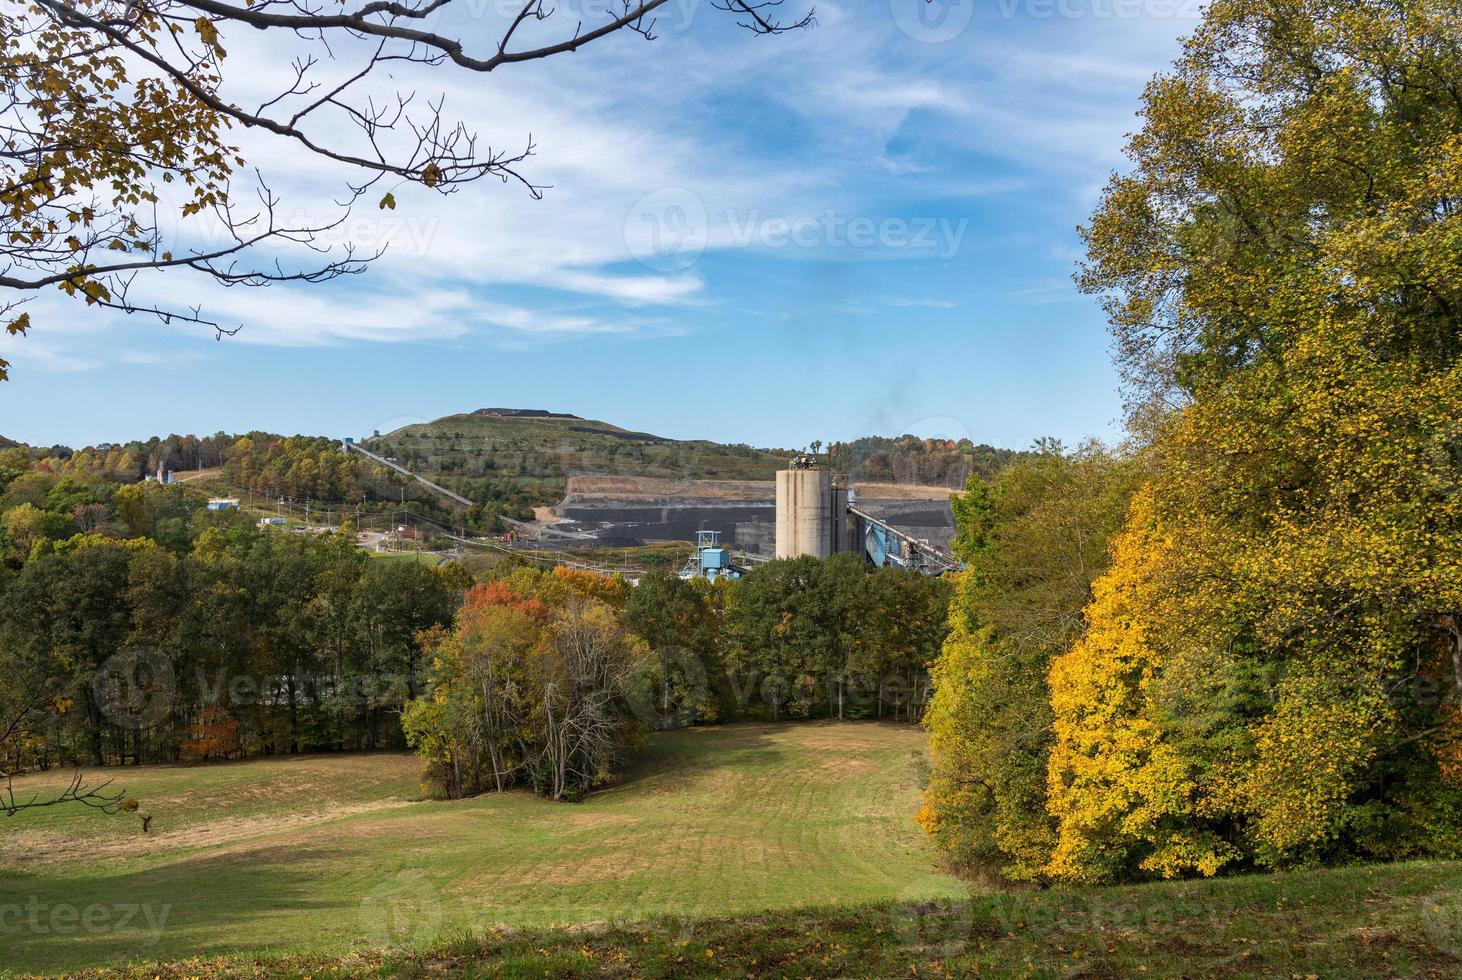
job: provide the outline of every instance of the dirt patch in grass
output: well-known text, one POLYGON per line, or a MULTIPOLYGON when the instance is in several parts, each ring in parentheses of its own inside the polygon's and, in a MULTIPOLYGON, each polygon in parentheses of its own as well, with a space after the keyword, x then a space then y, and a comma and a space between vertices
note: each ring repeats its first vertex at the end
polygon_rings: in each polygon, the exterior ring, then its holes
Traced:
POLYGON ((134 816, 119 816, 115 819, 138 825, 136 836, 99 838, 80 830, 71 832, 36 829, 21 830, 7 836, 6 863, 22 869, 31 864, 149 856, 187 851, 192 849, 222 847, 252 838, 275 835, 359 814, 406 808, 419 805, 401 800, 385 800, 373 803, 330 805, 309 812, 217 819, 172 830, 155 822, 151 833, 141 833, 140 819, 134 816))
POLYGON ((878 769, 878 765, 875 761, 864 758, 843 758, 826 760, 819 765, 819 772, 838 780, 853 778, 870 773, 878 769))
POLYGON ((947 500, 953 494, 960 491, 954 488, 940 486, 867 482, 859 482, 854 485, 858 496, 865 499, 892 499, 947 500))
POLYGON ((581 830, 594 830, 633 825, 638 822, 634 817, 620 813, 586 810, 575 810, 565 814, 556 816, 556 822, 581 830))
POLYGON ((798 746, 831 753, 845 758, 855 753, 864 753, 887 749, 901 738, 907 738, 909 746, 923 746, 925 738, 923 731, 912 725, 870 722, 842 723, 830 721, 803 723, 790 730, 785 726, 780 730, 769 732, 768 737, 774 741, 790 740, 798 746))
POLYGON ((517 884, 530 885, 538 884, 567 885, 584 882, 620 880, 648 870, 653 866, 650 857, 643 850, 636 852, 623 849, 596 854, 580 859, 566 855, 562 863, 546 863, 524 872, 517 879, 517 884))

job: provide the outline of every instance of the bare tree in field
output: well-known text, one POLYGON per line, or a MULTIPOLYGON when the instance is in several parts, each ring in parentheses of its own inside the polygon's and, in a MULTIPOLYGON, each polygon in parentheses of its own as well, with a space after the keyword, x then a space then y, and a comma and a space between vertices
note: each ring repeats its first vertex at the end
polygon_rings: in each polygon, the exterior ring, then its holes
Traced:
MULTIPOLYGON (((446 193, 485 177, 496 177, 537 198, 543 190, 524 169, 534 150, 531 135, 509 148, 484 145, 473 130, 443 115, 443 101, 379 83, 405 70, 450 69, 486 74, 572 52, 619 33, 654 39, 657 13, 670 0, 622 0, 589 4, 582 17, 543 0, 523 0, 492 14, 483 0, 25 0, 0 7, 0 323, 15 335, 33 326, 23 303, 39 290, 57 289, 94 307, 182 320, 232 332, 198 308, 159 304, 140 295, 149 273, 183 269, 229 286, 294 281, 317 282, 362 271, 377 254, 326 242, 358 205, 395 208, 392 186, 405 181, 446 193), (259 168, 233 145, 231 133, 250 130, 354 174, 340 188, 332 215, 318 220, 294 220, 259 168), (229 75, 225 44, 245 29, 278 36, 277 86, 263 98, 241 94, 253 79, 229 75), (441 26, 457 18, 483 26, 479 36, 465 38, 441 26)), ((771 35, 812 25, 812 8, 781 18, 781 0, 703 0, 754 34, 771 35)))
POLYGON ((645 652, 621 626, 613 610, 604 605, 572 599, 551 627, 552 641, 543 653, 540 681, 543 691, 541 714, 542 753, 552 777, 547 794, 556 800, 587 790, 607 778, 628 722, 620 707, 621 693, 637 658, 645 652))

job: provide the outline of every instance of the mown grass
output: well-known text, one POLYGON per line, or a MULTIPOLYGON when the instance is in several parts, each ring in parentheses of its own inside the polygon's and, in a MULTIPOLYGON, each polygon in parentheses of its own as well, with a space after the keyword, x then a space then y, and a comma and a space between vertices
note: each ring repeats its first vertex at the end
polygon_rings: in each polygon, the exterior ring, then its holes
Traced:
MULTIPOLYGON (((1116 888, 975 893, 938 872, 909 818, 916 801, 915 764, 925 745, 914 728, 870 725, 733 726, 659 735, 642 748, 620 784, 579 805, 554 805, 521 793, 454 803, 421 801, 415 758, 395 753, 264 759, 226 765, 109 771, 154 814, 154 833, 141 837, 135 817, 112 818, 72 808, 33 811, 0 823, 0 970, 155 976, 511 976, 658 977, 717 976, 1450 977, 1462 975, 1462 863, 1416 862, 1116 888)), ((60 776, 20 781, 38 788, 60 776)))
POLYGON ((1462 867, 1455 863, 1417 862, 1146 886, 979 895, 965 902, 900 902, 695 919, 667 917, 632 925, 549 930, 497 931, 445 941, 427 950, 394 949, 340 957, 313 956, 204 958, 135 967, 121 972, 130 977, 236 976, 547 977, 784 977, 1033 976, 1046 977, 1454 977, 1462 974, 1462 867))
MULTIPOLYGON (((655 736, 640 749, 620 782, 578 805, 554 804, 520 792, 450 803, 420 800, 417 761, 404 753, 269 759, 210 766, 109 770, 153 817, 152 834, 142 836, 137 816, 109 817, 72 807, 25 812, 4 822, 0 868, 0 966, 17 970, 60 971, 126 962, 291 953, 330 958, 393 944, 423 950, 452 936, 648 919, 664 915, 699 918, 811 906, 950 898, 968 893, 960 883, 939 873, 910 816, 917 806, 917 764, 925 738, 914 728, 871 724, 731 725, 655 736)), ((63 779, 50 775, 17 781, 20 792, 63 779)))

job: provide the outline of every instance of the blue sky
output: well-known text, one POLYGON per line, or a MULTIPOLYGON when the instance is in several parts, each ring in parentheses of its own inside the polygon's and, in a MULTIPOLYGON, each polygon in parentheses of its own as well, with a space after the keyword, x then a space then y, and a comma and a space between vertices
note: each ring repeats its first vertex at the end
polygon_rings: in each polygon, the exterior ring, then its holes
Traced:
MULTIPOLYGON (((347 227, 353 240, 390 247, 366 275, 315 286, 223 290, 173 272, 139 286, 159 298, 192 303, 244 329, 233 339, 131 317, 101 317, 55 296, 34 301, 32 335, 0 340, 13 380, 0 385, 0 434, 32 442, 82 444, 170 433, 254 429, 348 436, 489 405, 556 409, 670 436, 781 446, 906 431, 1023 447, 1038 437, 1119 436, 1121 403, 1101 311, 1071 285, 1081 224, 1120 157, 1145 80, 1168 64, 1198 15, 1190 0, 869 0, 817 3, 817 29, 779 38, 750 37, 702 1, 680 0, 662 20, 653 43, 628 34, 575 54, 482 77, 444 69, 408 80, 422 93, 438 93, 495 147, 537 142, 527 175, 552 187, 539 202, 512 186, 486 180, 445 198, 420 188, 399 188, 396 212, 359 209, 347 227)), ((312 214, 348 176, 276 144, 242 144, 293 208, 312 214)), ((280 56, 255 36, 226 39, 230 77, 263 91, 280 56)), ((503 21, 494 0, 476 0, 442 28, 484 45, 503 21)), ((588 22, 604 0, 580 0, 588 22)))

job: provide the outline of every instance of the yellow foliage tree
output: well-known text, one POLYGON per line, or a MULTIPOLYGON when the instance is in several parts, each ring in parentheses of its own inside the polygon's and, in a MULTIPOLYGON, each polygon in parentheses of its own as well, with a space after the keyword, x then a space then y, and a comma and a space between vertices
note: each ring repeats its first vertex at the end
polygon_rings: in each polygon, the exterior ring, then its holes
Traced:
POLYGON ((1055 740, 1048 770, 1050 807, 1060 830, 1049 873, 1084 882, 1140 875, 1210 874, 1243 863, 1279 865, 1349 856, 1459 852, 1462 805, 1452 764, 1462 680, 1462 398, 1462 115, 1450 93, 1462 83, 1455 5, 1427 0, 1333 4, 1315 0, 1217 0, 1172 72, 1148 86, 1144 128, 1131 142, 1134 172, 1114 179, 1086 234, 1090 259, 1082 284, 1104 295, 1134 396, 1137 428, 1150 439, 1154 475, 1137 497, 1108 575, 1097 585, 1086 635, 1051 671, 1055 740))

